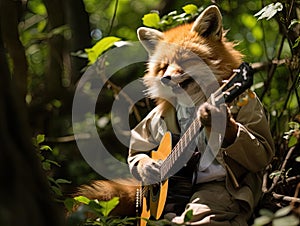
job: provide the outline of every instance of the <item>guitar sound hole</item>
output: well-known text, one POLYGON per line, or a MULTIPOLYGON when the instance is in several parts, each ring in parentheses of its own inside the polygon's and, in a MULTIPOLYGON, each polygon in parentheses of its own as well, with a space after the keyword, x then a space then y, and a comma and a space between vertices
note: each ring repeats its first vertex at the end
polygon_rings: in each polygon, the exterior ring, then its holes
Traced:
POLYGON ((160 190, 160 187, 157 183, 155 186, 154 184, 152 188, 153 190, 153 194, 156 195, 158 194, 160 190))
POLYGON ((157 200, 159 198, 160 190, 160 185, 158 184, 156 184, 151 187, 152 197, 153 201, 157 200))

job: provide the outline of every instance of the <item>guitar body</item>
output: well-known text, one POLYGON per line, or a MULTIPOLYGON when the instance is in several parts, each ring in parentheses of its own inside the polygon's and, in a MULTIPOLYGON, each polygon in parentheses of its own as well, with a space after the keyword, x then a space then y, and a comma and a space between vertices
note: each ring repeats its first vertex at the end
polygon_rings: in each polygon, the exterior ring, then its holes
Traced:
MULTIPOLYGON (((167 197, 168 191, 168 180, 167 180, 155 185, 150 185, 143 188, 144 191, 142 195, 142 200, 141 207, 142 205, 141 220, 140 225, 142 226, 146 225, 146 221, 142 219, 144 218, 148 219, 153 216, 155 219, 159 219, 163 212, 167 197)), ((167 132, 162 139, 160 143, 159 147, 157 151, 152 151, 151 156, 152 159, 157 161, 160 160, 165 160, 172 150, 172 136, 170 132, 167 132)))
MULTIPOLYGON (((192 173, 195 168, 195 162, 198 162, 200 156, 196 154, 191 159, 179 172, 172 176, 168 179, 161 182, 157 184, 148 186, 141 186, 140 204, 141 208, 140 213, 141 220, 139 225, 144 226, 147 224, 146 219, 153 218, 157 220, 161 217, 162 213, 172 212, 178 214, 180 214, 184 209, 185 205, 189 200, 192 190, 192 173)), ((157 151, 151 151, 151 158, 156 161, 165 160, 169 156, 172 151, 173 144, 176 144, 179 138, 173 135, 169 132, 167 132, 162 139, 157 151)))

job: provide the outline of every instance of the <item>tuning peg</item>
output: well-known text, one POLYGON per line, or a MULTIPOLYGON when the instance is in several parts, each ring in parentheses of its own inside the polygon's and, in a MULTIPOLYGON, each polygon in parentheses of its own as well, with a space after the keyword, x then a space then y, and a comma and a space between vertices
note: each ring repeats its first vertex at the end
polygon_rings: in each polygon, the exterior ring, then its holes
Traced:
POLYGON ((223 84, 228 83, 229 80, 223 80, 221 81, 223 84))
POLYGON ((233 72, 236 73, 240 73, 242 71, 239 69, 233 69, 233 72))

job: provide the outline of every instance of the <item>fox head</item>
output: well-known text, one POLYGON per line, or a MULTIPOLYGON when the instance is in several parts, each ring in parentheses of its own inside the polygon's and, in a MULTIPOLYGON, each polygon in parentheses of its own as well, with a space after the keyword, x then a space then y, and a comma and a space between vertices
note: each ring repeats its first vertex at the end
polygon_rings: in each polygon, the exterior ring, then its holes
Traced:
POLYGON ((210 6, 200 14, 194 23, 181 25, 164 32, 149 28, 142 27, 137 30, 138 37, 141 43, 149 53, 148 69, 143 79, 150 97, 157 100, 158 104, 167 102, 171 102, 177 101, 178 104, 187 105, 195 104, 200 101, 204 101, 217 87, 222 80, 227 79, 233 74, 232 70, 239 67, 242 61, 242 54, 234 49, 235 44, 226 40, 222 24, 222 17, 219 9, 215 6, 210 6))

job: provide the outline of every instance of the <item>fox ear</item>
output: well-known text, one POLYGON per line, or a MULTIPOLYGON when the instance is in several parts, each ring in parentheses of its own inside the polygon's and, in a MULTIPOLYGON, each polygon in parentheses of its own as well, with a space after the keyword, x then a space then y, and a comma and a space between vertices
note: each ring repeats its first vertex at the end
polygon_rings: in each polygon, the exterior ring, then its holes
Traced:
POLYGON ((200 35, 204 37, 214 37, 218 40, 222 39, 222 30, 223 32, 222 23, 222 16, 218 8, 219 7, 217 7, 213 5, 204 10, 198 17, 195 21, 192 27, 191 31, 197 32, 200 35))
POLYGON ((163 39, 164 36, 163 33, 157 30, 149 28, 144 27, 140 27, 137 31, 138 38, 141 43, 150 55, 154 52, 156 46, 158 41, 163 39))

